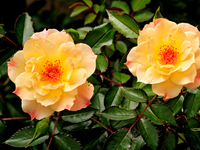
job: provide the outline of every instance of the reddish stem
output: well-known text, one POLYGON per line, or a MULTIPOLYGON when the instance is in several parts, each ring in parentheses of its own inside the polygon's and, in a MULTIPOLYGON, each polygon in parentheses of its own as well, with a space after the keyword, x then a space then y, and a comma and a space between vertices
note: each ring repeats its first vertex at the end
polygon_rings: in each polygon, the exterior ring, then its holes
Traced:
POLYGON ((46 150, 48 150, 52 141, 52 140, 54 136, 54 134, 59 117, 60 113, 59 111, 57 114, 57 116, 56 121, 54 127, 53 132, 52 132, 50 140, 48 146, 46 150))
POLYGON ((6 36, 4 35, 3 37, 5 38, 10 42, 17 47, 18 47, 19 50, 23 49, 19 46, 6 36))
POLYGON ((30 117, 13 117, 11 118, 0 118, 0 120, 6 121, 10 120, 14 120, 25 119, 30 119, 30 117))

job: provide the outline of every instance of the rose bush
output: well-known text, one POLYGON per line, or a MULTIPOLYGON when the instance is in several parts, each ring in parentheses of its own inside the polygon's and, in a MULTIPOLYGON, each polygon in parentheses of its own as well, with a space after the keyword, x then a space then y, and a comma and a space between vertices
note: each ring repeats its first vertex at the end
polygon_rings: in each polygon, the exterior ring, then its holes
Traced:
POLYGON ((148 84, 152 84, 152 91, 158 95, 164 96, 165 100, 177 96, 180 92, 183 86, 189 88, 197 88, 200 84, 200 57, 199 40, 200 34, 197 28, 187 23, 183 23, 177 24, 173 22, 166 19, 160 18, 155 20, 149 24, 145 25, 143 29, 140 31, 137 43, 138 45, 132 48, 128 55, 126 64, 133 75, 137 77, 138 81, 148 84))
POLYGON ((96 65, 96 56, 88 45, 82 43, 74 44, 71 36, 63 31, 59 32, 59 31, 55 29, 44 30, 38 33, 33 34, 31 38, 26 42, 22 51, 18 51, 14 56, 8 63, 8 74, 11 80, 15 83, 16 89, 14 92, 17 95, 22 99, 22 107, 23 111, 29 113, 33 121, 34 118, 41 119, 49 116, 55 111, 61 111, 65 109, 74 111, 79 110, 86 107, 90 104, 90 100, 93 94, 94 86, 85 80, 95 71, 96 65))

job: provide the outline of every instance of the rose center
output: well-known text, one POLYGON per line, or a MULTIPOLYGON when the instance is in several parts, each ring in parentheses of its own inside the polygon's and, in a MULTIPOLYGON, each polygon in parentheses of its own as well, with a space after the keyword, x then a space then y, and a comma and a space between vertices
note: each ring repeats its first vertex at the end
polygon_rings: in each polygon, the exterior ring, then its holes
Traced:
POLYGON ((173 47, 175 46, 164 45, 160 47, 160 51, 158 55, 159 56, 159 60, 162 65, 166 65, 170 64, 174 65, 177 61, 179 53, 178 51, 177 53, 177 48, 173 47))
POLYGON ((57 60, 53 62, 47 61, 44 66, 44 70, 42 70, 41 75, 46 79, 50 81, 48 82, 54 82, 59 81, 61 80, 61 76, 64 71, 64 70, 61 65, 60 62, 60 60, 57 60))

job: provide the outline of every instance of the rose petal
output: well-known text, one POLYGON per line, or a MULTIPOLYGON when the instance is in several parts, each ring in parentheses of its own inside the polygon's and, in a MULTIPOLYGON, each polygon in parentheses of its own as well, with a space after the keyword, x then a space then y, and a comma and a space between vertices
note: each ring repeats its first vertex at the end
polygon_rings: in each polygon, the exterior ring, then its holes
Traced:
POLYGON ((181 71, 186 71, 191 65, 195 63, 194 53, 191 52, 185 59, 185 60, 179 63, 181 71))
POLYGON ((187 38, 191 43, 192 51, 193 52, 195 53, 199 48, 199 41, 200 43, 199 38, 199 34, 197 34, 191 31, 187 31, 189 32, 185 32, 185 34, 187 38))
POLYGON ((200 67, 200 48, 196 51, 195 56, 195 65, 196 69, 199 69, 200 67))
POLYGON ((149 84, 150 83, 146 76, 146 72, 148 68, 149 67, 144 66, 140 64, 139 64, 137 68, 136 77, 137 75, 137 80, 138 82, 142 82, 146 84, 149 84))
POLYGON ((183 61, 190 53, 192 49, 191 44, 189 41, 184 41, 179 48, 178 51, 179 52, 178 61, 183 61))
POLYGON ((33 120, 35 118, 39 120, 44 118, 47 117, 48 117, 53 114, 54 110, 51 109, 51 107, 47 107, 43 106, 39 103, 36 102, 38 101, 33 100, 29 101, 25 100, 22 100, 22 108, 24 112, 29 113, 30 117, 31 115, 31 120, 33 120))
POLYGON ((93 85, 87 82, 85 82, 85 83, 77 88, 78 92, 77 96, 76 94, 76 100, 75 98, 74 104, 71 109, 72 111, 76 111, 86 107, 91 104, 90 99, 91 99, 93 95, 94 87, 93 85))
POLYGON ((177 47, 178 48, 182 43, 183 42, 188 39, 186 37, 186 36, 182 29, 180 28, 179 28, 175 27, 177 28, 172 28, 169 32, 172 34, 172 38, 176 41, 177 47))
POLYGON ((162 96, 164 96, 165 101, 166 100, 177 96, 180 92, 183 86, 182 85, 178 85, 174 83, 170 80, 170 77, 169 79, 163 82, 157 84, 153 84, 152 87, 152 91, 156 94, 162 96))
POLYGON ((47 29, 49 30, 44 29, 43 31, 34 33, 34 34, 30 37, 34 39, 45 38, 45 39, 50 35, 54 33, 59 32, 58 30, 54 29, 47 29))
POLYGON ((15 80, 19 74, 20 74, 25 71, 25 60, 23 55, 23 51, 17 51, 19 52, 15 53, 14 57, 10 59, 10 61, 8 63, 8 75, 12 82, 15 82, 15 80))
POLYGON ((197 72, 197 74, 193 83, 188 83, 190 84, 184 85, 184 86, 191 89, 197 88, 200 84, 200 69, 198 69, 197 72))
POLYGON ((143 30, 139 32, 139 35, 141 36, 139 36, 137 41, 138 45, 143 42, 146 42, 152 37, 154 29, 152 28, 148 28, 145 30, 143 30))
POLYGON ((158 59, 158 57, 160 50, 160 46, 158 42, 154 39, 153 38, 151 39, 147 42, 147 51, 150 57, 152 57, 153 60, 154 58, 157 62, 158 59))

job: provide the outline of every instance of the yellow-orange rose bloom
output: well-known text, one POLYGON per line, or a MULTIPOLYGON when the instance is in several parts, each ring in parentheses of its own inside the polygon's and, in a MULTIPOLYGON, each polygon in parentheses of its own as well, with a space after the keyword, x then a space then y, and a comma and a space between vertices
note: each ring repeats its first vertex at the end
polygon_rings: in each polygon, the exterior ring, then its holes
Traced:
POLYGON ((148 84, 152 84, 152 88, 153 92, 164 97, 166 99, 172 98, 178 95, 183 87, 194 88, 198 87, 200 84, 200 53, 199 42, 200 34, 197 28, 187 23, 183 23, 177 24, 173 22, 166 19, 157 19, 147 25, 145 25, 142 31, 140 31, 138 39, 138 45, 132 48, 128 55, 126 64, 133 75, 137 77, 138 81, 148 84))
POLYGON ((22 99, 22 107, 23 111, 29 113, 32 119, 41 119, 49 116, 55 111, 61 111, 65 109, 74 111, 79 110, 86 107, 91 104, 90 100, 93 94, 94 86, 86 81, 87 78, 94 73, 96 66, 96 56, 88 45, 82 43, 74 44, 73 40, 69 34, 67 34, 63 31, 59 32, 57 29, 52 29, 46 30, 34 34, 29 40, 25 42, 24 47, 22 51, 18 51, 14 56, 8 63, 8 74, 11 80, 15 83, 16 89, 14 92, 17 95, 22 99))

